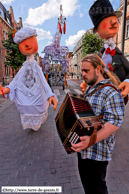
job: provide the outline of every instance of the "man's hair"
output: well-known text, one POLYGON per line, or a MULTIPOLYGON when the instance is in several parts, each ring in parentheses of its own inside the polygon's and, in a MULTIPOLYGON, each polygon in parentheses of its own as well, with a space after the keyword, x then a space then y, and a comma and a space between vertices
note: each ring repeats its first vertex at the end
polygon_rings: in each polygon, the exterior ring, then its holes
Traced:
POLYGON ((105 64, 99 56, 95 54, 90 54, 82 58, 81 63, 86 62, 84 61, 91 63, 91 65, 95 68, 93 69, 97 68, 98 64, 100 67, 100 71, 103 76, 105 79, 109 79, 110 78, 112 83, 117 86, 120 84, 120 81, 118 77, 112 72, 112 73, 109 71, 105 71, 105 64))

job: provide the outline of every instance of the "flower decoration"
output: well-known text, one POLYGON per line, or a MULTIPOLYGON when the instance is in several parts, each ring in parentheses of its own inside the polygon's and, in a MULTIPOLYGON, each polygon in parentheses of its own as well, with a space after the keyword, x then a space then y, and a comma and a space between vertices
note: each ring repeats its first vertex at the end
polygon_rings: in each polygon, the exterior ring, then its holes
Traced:
POLYGON ((12 37, 13 39, 15 37, 15 33, 18 31, 13 31, 12 37))
POLYGON ((108 67, 111 72, 113 72, 113 67, 111 63, 110 64, 109 62, 108 67))
POLYGON ((108 67, 111 72, 113 72, 114 68, 115 65, 119 65, 119 63, 114 62, 111 64, 112 63, 108 63, 108 67))

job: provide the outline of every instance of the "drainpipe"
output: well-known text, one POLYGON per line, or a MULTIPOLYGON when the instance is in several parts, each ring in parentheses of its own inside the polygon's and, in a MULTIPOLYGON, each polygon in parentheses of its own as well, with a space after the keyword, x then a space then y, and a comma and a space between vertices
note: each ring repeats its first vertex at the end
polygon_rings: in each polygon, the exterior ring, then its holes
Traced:
POLYGON ((1 40, 1 36, 0 38, 0 54, 1 62, 0 60, 1 66, 1 75, 2 81, 2 85, 4 85, 4 79, 3 74, 3 70, 2 57, 2 51, 1 40))
POLYGON ((127 6, 127 0, 124 0, 123 13, 123 18, 122 31, 121 45, 121 50, 124 54, 124 50, 125 38, 125 34, 126 20, 127 6))

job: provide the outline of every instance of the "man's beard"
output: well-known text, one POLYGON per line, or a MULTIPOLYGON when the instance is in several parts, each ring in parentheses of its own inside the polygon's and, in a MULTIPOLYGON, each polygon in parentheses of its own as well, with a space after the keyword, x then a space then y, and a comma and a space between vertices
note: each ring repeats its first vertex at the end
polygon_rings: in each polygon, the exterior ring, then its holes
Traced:
POLYGON ((86 83, 90 86, 96 85, 94 84, 97 82, 98 78, 98 75, 97 77, 95 70, 94 72, 94 76, 92 80, 86 80, 88 81, 85 80, 86 83))

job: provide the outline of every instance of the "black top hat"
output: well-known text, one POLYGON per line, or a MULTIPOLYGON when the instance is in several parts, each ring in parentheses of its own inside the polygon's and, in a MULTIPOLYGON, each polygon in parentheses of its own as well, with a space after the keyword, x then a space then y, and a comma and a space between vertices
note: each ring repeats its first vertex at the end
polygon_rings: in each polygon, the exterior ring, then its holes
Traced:
POLYGON ((114 11, 114 10, 109 0, 99 0, 95 1, 93 5, 91 7, 89 11, 89 14, 94 25, 93 33, 94 31, 94 34, 97 30, 97 28, 100 22, 105 18, 112 16, 116 16, 118 19, 121 15, 122 17, 122 12, 120 11, 114 11))

